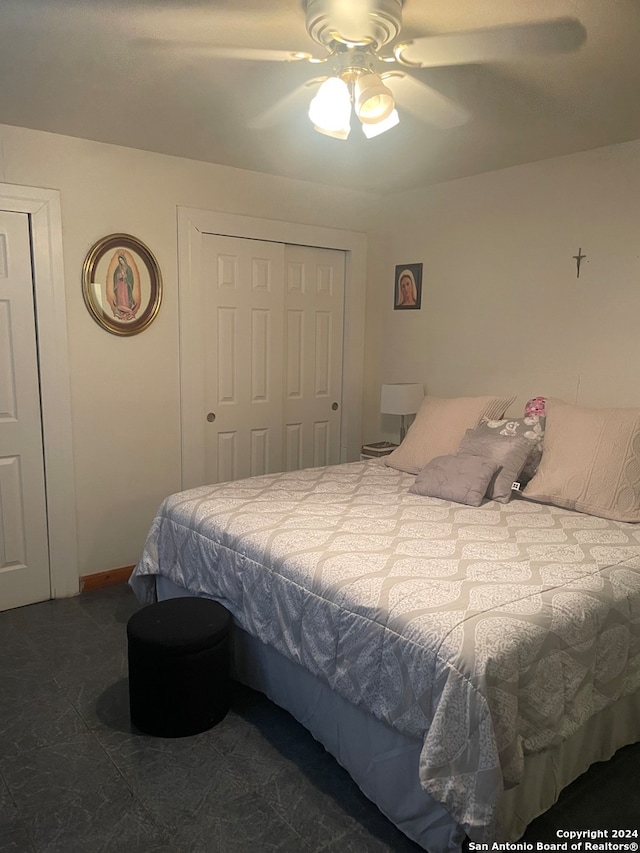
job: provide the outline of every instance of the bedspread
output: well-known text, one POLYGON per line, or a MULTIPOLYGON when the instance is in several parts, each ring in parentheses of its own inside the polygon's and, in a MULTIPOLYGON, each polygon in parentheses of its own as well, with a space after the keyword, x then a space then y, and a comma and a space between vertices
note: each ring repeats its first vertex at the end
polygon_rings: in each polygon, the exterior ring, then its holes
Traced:
POLYGON ((519 783, 525 753, 539 752, 576 732, 587 719, 608 705, 640 688, 640 527, 517 499, 505 505, 489 501, 478 509, 408 493, 414 478, 376 460, 258 477, 190 490, 168 497, 159 508, 131 583, 141 602, 154 600, 154 575, 162 574, 193 592, 221 600, 243 629, 326 681, 340 695, 408 735, 422 740, 420 783, 460 823, 472 840, 489 841, 495 837, 497 808, 503 790, 519 783))

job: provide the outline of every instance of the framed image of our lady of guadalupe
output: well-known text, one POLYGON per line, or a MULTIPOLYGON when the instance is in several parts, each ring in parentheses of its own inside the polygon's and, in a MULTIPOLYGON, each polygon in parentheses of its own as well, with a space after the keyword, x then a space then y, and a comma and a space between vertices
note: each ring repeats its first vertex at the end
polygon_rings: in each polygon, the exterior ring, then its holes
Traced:
POLYGON ((115 335, 126 336, 137 334, 147 328, 155 318, 159 309, 162 295, 162 280, 158 263, 149 249, 136 238, 126 234, 112 234, 98 241, 90 250, 84 262, 82 278, 83 296, 86 305, 94 320, 105 330, 115 335))

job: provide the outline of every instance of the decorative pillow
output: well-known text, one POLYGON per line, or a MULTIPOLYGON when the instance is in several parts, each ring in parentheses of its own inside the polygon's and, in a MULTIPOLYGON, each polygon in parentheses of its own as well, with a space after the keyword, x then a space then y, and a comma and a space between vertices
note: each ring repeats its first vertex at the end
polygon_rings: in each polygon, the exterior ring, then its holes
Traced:
POLYGON ((524 411, 524 416, 529 417, 537 415, 542 416, 546 415, 546 397, 536 397, 531 399, 526 403, 524 411))
POLYGON ((385 465, 416 475, 434 457, 455 453, 467 429, 474 429, 482 418, 500 418, 516 397, 503 397, 487 396, 450 398, 450 399, 427 396, 423 401, 416 416, 400 446, 385 458, 385 465))
POLYGON ((523 487, 535 474, 541 459, 543 451, 543 441, 545 433, 545 417, 535 415, 515 420, 484 420, 477 429, 488 434, 506 436, 520 436, 530 441, 532 445, 530 454, 520 474, 519 481, 523 487))
POLYGON ((416 494, 444 499, 473 506, 480 506, 490 481, 499 467, 498 463, 486 457, 466 454, 464 455, 445 455, 434 458, 418 473, 414 485, 408 490, 416 494))
POLYGON ((547 402, 547 413, 544 452, 537 473, 524 490, 523 497, 617 521, 640 522, 640 408, 620 408, 592 409, 575 406, 550 398, 547 402))
POLYGON ((507 436, 488 432, 479 427, 475 430, 467 430, 458 450, 458 455, 466 455, 481 456, 497 463, 499 467, 494 478, 490 482, 486 493, 486 497, 505 504, 511 499, 513 482, 517 480, 532 450, 532 443, 522 435, 507 436))

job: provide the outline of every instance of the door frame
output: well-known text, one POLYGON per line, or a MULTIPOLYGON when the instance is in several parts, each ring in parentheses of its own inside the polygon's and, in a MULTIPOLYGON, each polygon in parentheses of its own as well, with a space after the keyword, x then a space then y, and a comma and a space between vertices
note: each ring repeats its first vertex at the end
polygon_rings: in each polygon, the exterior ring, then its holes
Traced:
POLYGON ((30 220, 39 368, 47 510, 51 598, 60 598, 76 595, 79 589, 75 495, 68 346, 60 196, 59 191, 0 183, 0 210, 29 214, 30 220))
POLYGON ((180 339, 181 433, 182 489, 202 484, 199 460, 204 460, 206 435, 204 414, 207 410, 204 395, 204 329, 199 321, 202 316, 200 286, 202 237, 209 234, 341 250, 346 252, 342 394, 342 412, 340 446, 340 461, 358 460, 361 443, 362 397, 363 390, 366 268, 366 234, 317 226, 188 208, 178 206, 178 260, 180 339))

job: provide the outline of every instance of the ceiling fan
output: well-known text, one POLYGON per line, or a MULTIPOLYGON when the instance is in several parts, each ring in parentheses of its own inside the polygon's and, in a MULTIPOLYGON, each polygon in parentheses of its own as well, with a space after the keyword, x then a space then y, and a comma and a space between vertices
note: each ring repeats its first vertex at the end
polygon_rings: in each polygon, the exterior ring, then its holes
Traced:
POLYGON ((249 127, 262 128, 274 124, 303 99, 310 100, 309 115, 316 131, 343 140, 349 136, 352 112, 358 117, 367 138, 376 136, 399 123, 396 103, 425 122, 444 129, 460 125, 470 117, 467 110, 414 76, 411 69, 517 60, 526 56, 573 51, 580 47, 586 39, 586 30, 577 19, 565 17, 540 22, 523 23, 401 40, 403 0, 303 0, 308 35, 322 50, 318 56, 302 51, 191 45, 193 49, 213 58, 266 61, 305 62, 324 66, 325 73, 307 81, 249 122, 249 127))

